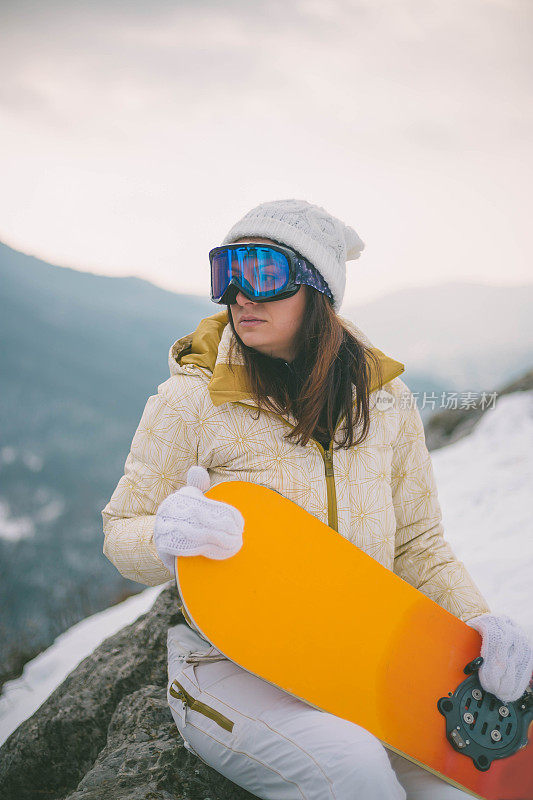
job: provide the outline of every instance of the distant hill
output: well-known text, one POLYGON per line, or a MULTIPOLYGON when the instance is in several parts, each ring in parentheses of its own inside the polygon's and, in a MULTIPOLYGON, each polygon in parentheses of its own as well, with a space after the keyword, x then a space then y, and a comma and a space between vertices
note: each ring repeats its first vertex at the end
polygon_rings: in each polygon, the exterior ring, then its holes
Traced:
POLYGON ((360 305, 343 308, 342 314, 355 322, 379 348, 406 365, 405 380, 412 389, 441 387, 446 390, 471 391, 488 390, 519 377, 533 364, 533 284, 518 286, 493 286, 467 282, 452 282, 433 286, 406 288, 360 305))
POLYGON ((49 644, 53 637, 80 619, 143 587, 123 579, 102 553, 103 533, 100 513, 122 475, 125 458, 148 396, 157 392, 157 385, 169 377, 167 359, 169 347, 178 337, 194 329, 199 319, 215 311, 209 300, 167 292, 142 279, 106 277, 51 265, 0 244, 0 377, 2 389, 0 395, 0 633, 4 663, 0 665, 0 675, 13 669, 31 652, 49 644))

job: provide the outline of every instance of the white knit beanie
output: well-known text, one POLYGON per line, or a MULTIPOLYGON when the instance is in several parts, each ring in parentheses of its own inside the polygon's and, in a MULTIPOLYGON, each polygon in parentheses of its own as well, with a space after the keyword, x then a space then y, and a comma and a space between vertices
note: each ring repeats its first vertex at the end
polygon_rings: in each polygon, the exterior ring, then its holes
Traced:
POLYGON ((335 310, 339 309, 344 295, 346 280, 346 261, 358 258, 364 246, 356 231, 328 213, 325 209, 302 200, 288 199, 263 203, 250 210, 242 219, 233 226, 224 239, 222 245, 229 244, 242 237, 253 236, 269 238, 294 249, 313 264, 326 281, 333 295, 335 310))

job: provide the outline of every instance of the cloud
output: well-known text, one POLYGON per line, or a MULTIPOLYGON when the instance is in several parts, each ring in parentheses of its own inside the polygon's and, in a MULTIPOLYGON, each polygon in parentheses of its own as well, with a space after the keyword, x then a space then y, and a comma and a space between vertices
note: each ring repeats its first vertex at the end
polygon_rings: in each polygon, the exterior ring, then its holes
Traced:
POLYGON ((125 123, 142 114, 192 113, 205 106, 253 107, 259 99, 281 115, 296 114, 315 126, 334 118, 338 125, 369 143, 383 132, 419 147, 460 146, 461 142, 494 145, 500 135, 526 139, 532 127, 530 92, 532 51, 530 33, 532 7, 530 3, 453 0, 443 3, 432 0, 359 0, 355 2, 308 0, 292 3, 187 3, 124 4, 116 1, 104 4, 49 3, 44 6, 8 2, 4 29, 3 68, 0 74, 0 99, 12 110, 38 118, 42 115, 60 126, 85 125, 96 114, 99 119, 123 115, 125 123))
POLYGON ((482 275, 497 271, 507 256, 517 275, 525 269, 527 172, 532 162, 530 143, 533 131, 531 27, 533 8, 529 0, 333 0, 192 2, 33 2, 3 0, 0 58, 0 168, 4 177, 0 192, 1 236, 59 262, 108 271, 134 271, 168 286, 200 288, 200 280, 187 269, 247 207, 274 197, 301 196, 326 207, 358 228, 366 242, 367 288, 405 277, 411 280, 472 268, 482 275), (453 261, 438 246, 442 218, 459 232, 453 261), (489 245, 485 232, 500 227, 502 240, 489 245))

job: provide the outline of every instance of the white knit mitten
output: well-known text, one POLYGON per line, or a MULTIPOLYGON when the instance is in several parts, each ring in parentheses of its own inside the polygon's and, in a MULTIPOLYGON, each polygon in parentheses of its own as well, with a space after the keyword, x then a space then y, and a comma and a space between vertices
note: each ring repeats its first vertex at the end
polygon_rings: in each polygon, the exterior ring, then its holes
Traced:
POLYGON ((485 659, 479 670, 479 680, 482 687, 504 702, 511 702, 518 699, 526 689, 532 677, 533 667, 533 649, 525 632, 509 616, 499 616, 486 613, 467 621, 468 625, 478 631, 482 636, 481 656, 485 659))
POLYGON ((172 574, 174 572, 176 555, 201 555, 216 559, 225 559, 235 554, 241 548, 243 541, 244 520, 241 513, 232 505, 206 498, 203 493, 209 488, 210 480, 206 470, 196 466, 190 468, 187 474, 187 485, 167 497, 158 507, 154 528, 154 541, 159 557, 172 574))

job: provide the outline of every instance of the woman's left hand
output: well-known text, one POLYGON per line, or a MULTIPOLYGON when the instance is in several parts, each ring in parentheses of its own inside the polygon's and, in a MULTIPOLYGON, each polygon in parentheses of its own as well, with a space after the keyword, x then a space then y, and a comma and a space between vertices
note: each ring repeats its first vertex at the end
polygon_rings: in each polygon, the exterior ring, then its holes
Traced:
POLYGON ((524 693, 532 677, 533 667, 533 649, 524 630, 507 616, 501 616, 485 613, 466 622, 482 635, 481 655, 484 661, 478 672, 481 687, 505 703, 515 701, 524 693))

